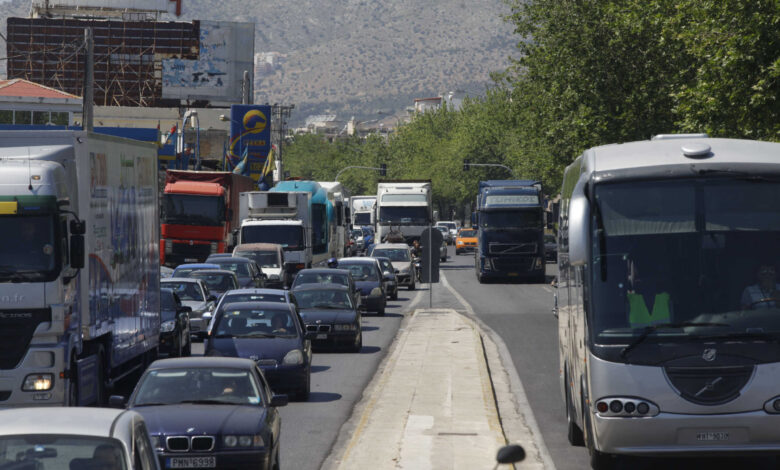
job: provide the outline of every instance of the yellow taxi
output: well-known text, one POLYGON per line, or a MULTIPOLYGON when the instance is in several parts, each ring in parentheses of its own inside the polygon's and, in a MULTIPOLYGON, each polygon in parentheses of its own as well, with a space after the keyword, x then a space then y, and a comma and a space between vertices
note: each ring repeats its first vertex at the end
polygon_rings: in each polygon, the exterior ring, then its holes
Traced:
POLYGON ((478 243, 478 232, 476 228, 461 228, 456 235, 455 248, 456 255, 469 251, 475 251, 478 243))

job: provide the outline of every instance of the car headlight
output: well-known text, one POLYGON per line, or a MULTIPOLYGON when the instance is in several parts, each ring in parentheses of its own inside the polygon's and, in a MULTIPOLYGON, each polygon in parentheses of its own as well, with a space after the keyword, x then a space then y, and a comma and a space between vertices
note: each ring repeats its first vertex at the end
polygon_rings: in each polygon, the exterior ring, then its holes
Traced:
POLYGON ((334 330, 337 331, 356 331, 357 329, 357 325, 353 324, 349 323, 351 324, 335 324, 334 326, 334 330))
POLYGON ((297 365, 303 363, 303 355, 301 350, 295 349, 288 352, 285 356, 282 362, 285 365, 297 365))
POLYGON ((53 386, 53 374, 47 373, 41 374, 30 374, 25 377, 22 388, 23 391, 42 391, 51 390, 53 386))
POLYGON ((237 436, 233 435, 227 435, 223 437, 223 444, 227 447, 234 447, 238 444, 238 440, 237 436))
POLYGON ((171 332, 175 329, 176 323, 175 321, 171 320, 170 321, 166 321, 161 323, 160 327, 160 331, 165 333, 170 332, 171 332))
POLYGON ((457 243, 457 245, 462 245, 464 244, 462 240, 458 240, 457 243))
POLYGON ((162 439, 160 435, 150 435, 150 437, 151 443, 154 448, 159 451, 163 451, 164 449, 162 442, 162 439))
POLYGON ((382 291, 380 287, 376 287, 371 290, 369 295, 372 296, 380 296, 382 295, 382 291))

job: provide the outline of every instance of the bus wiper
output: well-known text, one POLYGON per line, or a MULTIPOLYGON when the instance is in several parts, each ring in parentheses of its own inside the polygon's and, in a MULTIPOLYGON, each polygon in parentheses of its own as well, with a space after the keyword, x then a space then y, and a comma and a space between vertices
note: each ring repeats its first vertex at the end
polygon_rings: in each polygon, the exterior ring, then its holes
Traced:
POLYGON ((730 324, 710 322, 678 322, 676 323, 662 323, 645 327, 643 332, 633 341, 624 348, 623 349, 620 354, 622 358, 626 358, 628 353, 642 343, 653 332, 657 331, 658 329, 677 328, 700 326, 706 326, 729 327, 730 324))
POLYGON ((712 340, 730 340, 734 339, 743 340, 763 340, 769 342, 775 342, 780 343, 780 338, 776 335, 760 331, 747 331, 743 332, 736 332, 719 335, 696 336, 697 339, 712 340))

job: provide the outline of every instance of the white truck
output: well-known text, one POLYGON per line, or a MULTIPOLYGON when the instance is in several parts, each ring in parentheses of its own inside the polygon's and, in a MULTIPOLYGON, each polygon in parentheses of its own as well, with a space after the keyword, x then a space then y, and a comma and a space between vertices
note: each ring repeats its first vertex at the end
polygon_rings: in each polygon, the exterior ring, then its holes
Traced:
POLYGON ((350 198, 351 228, 354 230, 362 228, 360 227, 371 226, 375 231, 376 219, 376 201, 377 197, 374 195, 363 195, 361 196, 354 196, 350 198))
POLYGON ((400 231, 407 243, 411 243, 420 237, 423 231, 433 222, 432 205, 432 192, 430 180, 398 180, 396 181, 383 181, 378 183, 376 204, 377 220, 376 241, 383 241, 390 231, 400 231))
POLYGON ((319 182, 320 186, 326 191, 327 197, 331 203, 333 212, 335 217, 335 222, 331 228, 331 239, 336 248, 339 253, 339 257, 346 256, 346 250, 349 239, 347 216, 349 199, 347 190, 338 182, 319 182))
POLYGON ((0 131, 0 309, 0 407, 84 405, 107 403, 107 393, 115 382, 156 359, 160 333, 159 230, 156 146, 138 141, 79 131, 0 131))

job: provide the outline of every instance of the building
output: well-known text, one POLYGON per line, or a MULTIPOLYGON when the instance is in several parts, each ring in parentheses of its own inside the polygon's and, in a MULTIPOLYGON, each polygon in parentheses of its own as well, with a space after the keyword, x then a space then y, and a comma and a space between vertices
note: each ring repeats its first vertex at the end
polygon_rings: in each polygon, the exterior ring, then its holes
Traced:
POLYGON ((433 110, 437 110, 441 108, 442 102, 442 97, 434 97, 430 98, 418 98, 414 100, 414 111, 419 113, 433 110))
POLYGON ((0 125, 54 125, 63 126, 74 125, 74 113, 82 113, 82 101, 81 97, 22 79, 12 79, 10 80, 0 80, 0 125))

